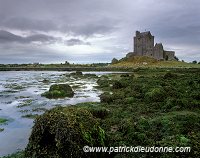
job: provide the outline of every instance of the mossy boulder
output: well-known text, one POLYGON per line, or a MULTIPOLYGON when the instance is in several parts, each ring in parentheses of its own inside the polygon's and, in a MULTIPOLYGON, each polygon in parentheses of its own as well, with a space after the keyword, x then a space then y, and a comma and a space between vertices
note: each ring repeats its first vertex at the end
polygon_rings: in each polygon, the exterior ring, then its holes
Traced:
POLYGON ((54 84, 53 86, 52 84, 48 92, 43 93, 42 96, 44 96, 50 99, 55 98, 53 99, 60 98, 68 97, 72 97, 74 96, 74 92, 71 87, 67 84, 54 84))
POLYGON ((110 81, 107 79, 98 79, 97 81, 97 85, 98 84, 100 88, 110 87, 110 81))
POLYGON ((123 88, 123 86, 121 82, 119 81, 115 81, 113 84, 113 89, 119 89, 123 88))
POLYGON ((83 147, 87 145, 90 146, 104 146, 106 138, 104 130, 100 126, 97 118, 94 117, 91 112, 85 109, 76 107, 57 107, 47 112, 41 116, 37 118, 30 137, 29 142, 25 150, 25 157, 38 158, 44 157, 47 158, 53 157, 60 158, 75 158, 79 157, 84 158, 88 158, 105 157, 104 153, 83 153, 83 147))
POLYGON ((110 93, 106 92, 104 93, 99 96, 102 103, 109 103, 113 102, 113 97, 110 93))

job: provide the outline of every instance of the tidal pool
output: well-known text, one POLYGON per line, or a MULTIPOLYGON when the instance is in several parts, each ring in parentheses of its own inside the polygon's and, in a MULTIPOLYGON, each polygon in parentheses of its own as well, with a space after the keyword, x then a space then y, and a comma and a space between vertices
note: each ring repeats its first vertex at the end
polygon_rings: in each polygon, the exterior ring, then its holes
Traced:
MULTIPOLYGON (((84 102, 96 102, 100 101, 98 96, 102 93, 94 87, 97 86, 96 82, 98 78, 94 78, 90 77, 84 78, 75 77, 68 75, 71 72, 58 72, 52 71, 48 72, 32 71, 34 72, 26 71, 11 71, 9 72, 0 72, 0 118, 5 118, 9 120, 6 124, 0 125, 0 128, 4 128, 4 131, 0 132, 0 156, 4 156, 10 154, 19 150, 23 150, 28 142, 29 135, 30 135, 33 124, 33 119, 27 117, 27 116, 34 115, 38 114, 39 115, 43 113, 47 110, 57 106, 66 106, 84 102), (44 97, 41 97, 41 94, 49 89, 50 85, 55 83, 67 83, 73 87, 75 94, 73 98, 55 99, 48 99, 44 97)), ((87 72, 90 73, 94 73, 98 75, 106 74, 108 72, 87 72)))

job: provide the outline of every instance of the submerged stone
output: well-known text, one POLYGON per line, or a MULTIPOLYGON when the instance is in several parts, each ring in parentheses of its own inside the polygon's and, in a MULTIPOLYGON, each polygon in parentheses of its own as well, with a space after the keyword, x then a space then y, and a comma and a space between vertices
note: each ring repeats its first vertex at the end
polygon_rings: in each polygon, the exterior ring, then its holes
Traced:
POLYGON ((74 96, 74 92, 71 87, 72 86, 70 86, 67 84, 54 84, 53 86, 52 84, 48 92, 43 93, 42 96, 44 96, 50 99, 57 98, 72 97, 74 96))

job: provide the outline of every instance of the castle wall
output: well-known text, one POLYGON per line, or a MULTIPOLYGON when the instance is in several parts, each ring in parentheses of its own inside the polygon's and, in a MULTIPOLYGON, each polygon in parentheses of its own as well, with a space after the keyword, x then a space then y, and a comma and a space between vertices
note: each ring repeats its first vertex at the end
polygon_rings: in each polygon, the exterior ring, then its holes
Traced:
POLYGON ((174 60, 175 58, 175 52, 173 51, 164 51, 164 54, 165 60, 174 60))
POLYGON ((134 51, 137 55, 142 56, 149 56, 153 55, 154 40, 154 36, 153 36, 149 33, 151 32, 141 33, 138 31, 136 31, 136 37, 134 37, 134 51))
POLYGON ((150 37, 146 37, 145 40, 144 44, 145 46, 144 55, 147 56, 153 56, 153 52, 154 42, 154 37, 152 36, 148 36, 150 37))
POLYGON ((154 48, 154 50, 153 57, 158 60, 163 60, 164 56, 164 54, 163 45, 161 44, 156 44, 154 48))
POLYGON ((128 54, 128 56, 135 56, 133 55, 140 56, 147 56, 152 57, 158 60, 174 60, 175 54, 175 52, 171 51, 164 51, 163 46, 161 43, 154 46, 154 38, 149 31, 147 32, 142 32, 136 31, 136 36, 134 38, 134 45, 133 43, 134 48, 133 53, 128 54))

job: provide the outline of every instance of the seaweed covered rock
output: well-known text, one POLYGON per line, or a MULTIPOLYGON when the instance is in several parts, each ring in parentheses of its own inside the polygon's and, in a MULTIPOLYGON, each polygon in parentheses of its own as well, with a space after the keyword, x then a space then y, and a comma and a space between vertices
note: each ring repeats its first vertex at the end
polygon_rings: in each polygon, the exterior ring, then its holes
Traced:
POLYGON ((113 102, 113 98, 111 94, 107 92, 104 93, 99 96, 102 103, 109 103, 113 102))
POLYGON ((97 78, 99 77, 95 74, 93 74, 87 73, 89 74, 84 74, 84 77, 93 78, 97 78))
POLYGON ((107 79, 98 79, 97 81, 97 85, 98 84, 100 88, 110 87, 110 81, 107 79))
POLYGON ((165 99, 166 94, 165 90, 161 87, 157 87, 155 88, 151 88, 145 95, 146 102, 147 101, 151 101, 156 102, 163 101, 164 97, 165 99))
POLYGON ((123 86, 121 82, 119 81, 115 81, 113 84, 113 89, 119 89, 123 88, 123 86))
POLYGON ((80 71, 75 71, 77 72, 70 73, 70 75, 77 76, 82 76, 84 74, 80 71))
POLYGON ((25 157, 35 158, 39 158, 43 157, 48 158, 52 157, 61 158, 65 157, 66 158, 78 158, 76 157, 86 158, 105 157, 104 153, 83 153, 83 147, 87 145, 90 146, 104 146, 105 140, 105 132, 100 126, 98 121, 88 110, 80 108, 74 107, 59 107, 51 110, 42 115, 37 118, 30 137, 29 142, 25 150, 25 157))
POLYGON ((125 74, 120 75, 120 77, 130 77, 130 75, 125 73, 125 74))
POLYGON ((54 84, 53 86, 52 84, 48 92, 43 93, 42 96, 44 96, 50 99, 55 98, 71 97, 75 96, 74 95, 74 92, 71 87, 67 84, 54 84))
POLYGON ((51 82, 47 79, 43 79, 42 82, 44 83, 48 83, 51 82))

